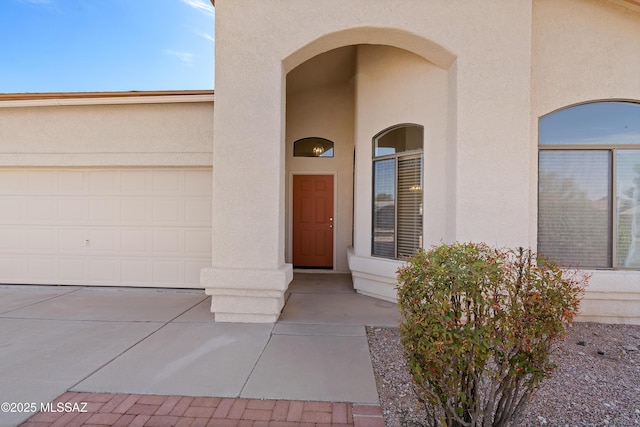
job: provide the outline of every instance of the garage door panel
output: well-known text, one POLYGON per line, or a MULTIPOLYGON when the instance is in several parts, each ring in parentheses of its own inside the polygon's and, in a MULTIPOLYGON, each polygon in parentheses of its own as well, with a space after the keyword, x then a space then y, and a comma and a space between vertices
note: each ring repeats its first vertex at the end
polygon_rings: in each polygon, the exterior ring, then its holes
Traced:
POLYGON ((20 251, 24 250, 26 229, 22 228, 4 227, 0 227, 0 250, 9 250, 20 251))
POLYGON ((27 271, 28 283, 38 284, 39 283, 55 283, 55 279, 58 277, 58 270, 57 266, 58 262, 56 259, 33 256, 27 259, 27 271))
POLYGON ((56 175, 58 184, 57 189, 57 194, 60 195, 77 195, 75 196, 86 194, 86 190, 84 184, 86 180, 85 176, 87 172, 75 170, 65 170, 61 171, 57 171, 56 175))
POLYGON ((189 200, 185 202, 185 221, 188 225, 199 226, 211 224, 212 206, 209 199, 197 199, 195 200, 189 200))
POLYGON ((66 252, 74 252, 78 254, 82 254, 86 250, 85 239, 85 233, 81 230, 73 228, 68 229, 59 229, 57 235, 58 233, 58 250, 66 252))
POLYGON ((48 170, 38 170, 36 171, 30 171, 27 175, 25 194, 30 195, 41 195, 45 196, 55 194, 57 193, 56 188, 57 187, 56 182, 55 175, 52 175, 48 170))
POLYGON ((145 260, 126 260, 121 263, 121 281, 125 283, 130 283, 136 285, 147 284, 151 285, 152 281, 150 279, 150 263, 145 260))
POLYGON ((26 216, 26 200, 21 198, 13 197, 8 197, 1 201, 0 208, 0 224, 15 224, 26 216))
POLYGON ((118 229, 96 230, 89 230, 88 237, 88 247, 91 252, 104 252, 115 256, 119 251, 118 233, 118 229))
POLYGON ((54 244, 55 241, 54 236, 56 231, 52 228, 36 228, 34 229, 28 229, 27 234, 27 248, 28 250, 44 252, 45 251, 51 252, 55 252, 57 248, 54 244))
POLYGON ((212 181, 209 171, 185 171, 185 186, 184 193, 189 195, 200 196, 207 196, 211 195, 212 191, 212 181))
POLYGON ((155 223, 164 223, 169 224, 181 220, 181 201, 177 199, 153 199, 153 212, 152 216, 155 223))
POLYGON ((199 287, 200 269, 211 264, 211 170, 195 168, 156 169, 150 168, 128 169, 0 169, 0 283, 127 285, 146 286, 199 287))
POLYGON ((27 218, 34 223, 43 222, 50 222, 51 219, 55 219, 56 215, 56 199, 45 197, 35 199, 29 199, 27 202, 27 218))
POLYGON ((202 229, 198 230, 185 231, 184 235, 185 247, 185 252, 193 254, 195 256, 205 257, 211 253, 211 244, 212 244, 210 236, 202 229))
POLYGON ((20 258, 8 257, 7 258, 3 257, 0 261, 0 271, 2 271, 3 275, 6 279, 8 283, 26 283, 25 270, 26 272, 24 260, 20 258))
POLYGON ((161 171, 152 171, 152 194, 170 194, 172 195, 178 193, 181 189, 181 182, 183 179, 183 173, 176 173, 176 171, 170 170, 165 170, 161 171))
POLYGON ((105 285, 112 284, 119 284, 119 272, 120 262, 116 259, 96 259, 90 261, 89 265, 90 267, 90 276, 91 284, 105 285))
POLYGON ((68 197, 57 200, 57 223, 62 224, 81 225, 86 222, 88 205, 86 201, 80 198, 73 198, 68 197))
POLYGON ((119 184, 117 187, 116 183, 119 173, 118 171, 110 170, 102 170, 98 171, 88 171, 88 194, 96 196, 106 196, 119 194, 119 184))
POLYGON ((11 195, 24 195, 26 192, 26 174, 20 170, 5 169, 0 171, 0 194, 11 195))
POLYGON ((97 198, 99 199, 90 200, 89 205, 89 217, 88 219, 90 223, 106 223, 113 224, 118 222, 119 218, 117 214, 119 210, 119 201, 115 199, 109 199, 97 198))
POLYGON ((155 253, 170 254, 177 254, 181 252, 180 250, 181 234, 179 231, 173 230, 159 230, 153 232, 153 250, 155 253))
POLYGON ((122 224, 134 224, 147 223, 151 221, 151 218, 149 213, 150 209, 149 207, 150 203, 148 200, 137 198, 127 198, 121 200, 120 204, 121 220, 122 224))
POLYGON ((145 256, 149 251, 151 236, 151 232, 146 230, 130 229, 128 230, 120 230, 120 251, 124 254, 138 255, 145 256))
POLYGON ((148 194, 150 187, 150 180, 151 172, 138 170, 132 171, 130 170, 120 171, 120 184, 121 182, 120 194, 127 195, 131 195, 148 194))
POLYGON ((62 283, 75 284, 79 284, 86 283, 85 270, 85 261, 81 258, 59 259, 58 265, 59 277, 62 283))
POLYGON ((181 277, 181 263, 176 261, 165 260, 153 261, 153 281, 158 284, 172 286, 177 285, 182 282, 181 277))

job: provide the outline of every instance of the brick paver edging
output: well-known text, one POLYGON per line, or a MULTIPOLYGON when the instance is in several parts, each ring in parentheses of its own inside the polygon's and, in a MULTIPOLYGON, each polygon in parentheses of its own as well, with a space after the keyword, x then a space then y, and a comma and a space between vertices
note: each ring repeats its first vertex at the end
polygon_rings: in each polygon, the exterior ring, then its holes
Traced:
POLYGON ((354 427, 385 427, 382 411, 379 405, 365 405, 346 403, 251 399, 127 394, 87 393, 67 392, 51 403, 51 411, 37 413, 20 426, 25 427, 80 427, 117 426, 160 427, 276 427, 317 426, 354 427))

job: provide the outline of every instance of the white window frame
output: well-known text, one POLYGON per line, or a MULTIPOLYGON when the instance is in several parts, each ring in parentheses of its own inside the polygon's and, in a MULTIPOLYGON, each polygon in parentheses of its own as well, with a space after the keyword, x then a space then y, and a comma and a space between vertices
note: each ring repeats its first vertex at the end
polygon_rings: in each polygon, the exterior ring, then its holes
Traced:
POLYGON ((422 195, 419 212, 422 222, 419 233, 417 237, 418 243, 417 249, 423 247, 423 215, 424 211, 423 207, 424 199, 423 192, 424 158, 424 135, 422 142, 422 148, 384 155, 376 156, 375 150, 377 141, 389 133, 401 128, 417 127, 423 130, 423 126, 409 123, 405 123, 389 127, 375 135, 372 141, 373 152, 372 165, 372 206, 371 217, 372 221, 371 232, 371 256, 389 259, 398 259, 405 258, 404 254, 399 254, 398 241, 399 243, 399 223, 398 219, 399 203, 399 163, 403 160, 420 159, 420 188, 416 189, 422 195), (384 254, 376 253, 375 240, 376 235, 375 208, 375 185, 376 181, 375 164, 380 161, 394 160, 394 171, 394 232, 393 230, 394 241, 393 256, 389 256, 384 254))
MULTIPOLYGON (((584 144, 542 144, 539 139, 538 148, 538 153, 549 151, 572 151, 576 152, 599 151, 604 151, 608 152, 610 167, 608 179, 608 183, 610 195, 610 200, 607 207, 609 215, 609 246, 610 256, 609 265, 605 267, 598 267, 575 265, 568 265, 568 267, 583 267, 592 268, 600 270, 630 270, 639 271, 640 267, 632 267, 618 266, 618 258, 617 254, 618 240, 618 219, 616 210, 617 196, 617 170, 618 152, 623 151, 640 150, 640 142, 636 144, 632 143, 584 144)), ((639 105, 638 102, 619 100, 602 100, 573 105, 557 110, 543 117, 545 117, 563 110, 572 108, 580 105, 605 103, 610 102, 626 103, 639 105)), ((540 189, 538 185, 537 197, 538 197, 537 219, 538 223, 537 232, 537 238, 539 243, 540 235, 540 189)), ((538 163, 538 178, 540 173, 540 167, 538 163)))

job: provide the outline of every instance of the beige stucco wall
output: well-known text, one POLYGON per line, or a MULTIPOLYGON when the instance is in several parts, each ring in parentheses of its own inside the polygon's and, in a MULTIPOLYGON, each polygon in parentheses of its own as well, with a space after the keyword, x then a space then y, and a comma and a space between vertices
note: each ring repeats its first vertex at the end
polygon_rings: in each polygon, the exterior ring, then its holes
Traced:
MULTIPOLYGON (((252 321, 273 319, 271 308, 279 306, 291 275, 291 266, 286 263, 286 171, 285 167, 286 103, 286 74, 297 66, 322 53, 341 46, 375 44, 392 46, 413 52, 447 72, 447 133, 449 163, 445 166, 447 181, 446 236, 451 239, 480 240, 502 245, 527 245, 531 243, 528 213, 530 180, 530 152, 530 39, 531 6, 529 2, 456 2, 436 0, 406 0, 399 6, 365 0, 328 0, 320 2, 310 0, 255 2, 247 0, 217 0, 216 5, 216 100, 214 138, 213 236, 213 267, 203 272, 203 284, 218 296, 219 305, 212 308, 227 319, 243 320, 241 297, 251 295, 251 302, 260 305, 260 297, 264 302, 264 317, 248 316, 252 321), (267 280, 254 281, 257 276, 267 280)), ((356 209, 356 222, 365 221, 365 213, 356 209)), ((361 180, 356 179, 356 193, 360 190, 361 180)), ((371 135, 361 136, 369 145, 371 135)))
POLYGON ((605 0, 535 0, 533 9, 532 72, 532 107, 534 115, 538 117, 563 107, 592 100, 621 99, 640 100, 640 81, 638 77, 640 68, 640 12, 605 0))
MULTIPOLYGON (((347 2, 337 0, 318 2, 312 0, 256 2, 223 0, 216 2, 217 30, 215 137, 214 158, 226 159, 214 173, 214 199, 220 199, 227 212, 246 212, 249 205, 257 203, 265 208, 246 216, 249 224, 271 224, 264 238, 250 238, 257 243, 250 251, 260 267, 275 268, 284 263, 285 204, 272 196, 274 191, 283 196, 285 186, 284 155, 285 88, 283 84, 286 73, 304 61, 329 49, 352 44, 387 44, 420 52, 442 68, 450 68, 455 58, 455 78, 452 82, 458 108, 450 133, 456 137, 457 183, 456 237, 464 239, 472 238, 507 244, 529 243, 528 220, 521 219, 529 208, 528 176, 512 179, 528 168, 529 95, 525 89, 530 85, 530 6, 525 2, 470 3, 415 0, 403 2, 403 7, 389 8, 387 4, 359 0, 347 2), (232 182, 251 184, 256 201, 224 195, 224 187, 232 182), (247 169, 241 171, 236 168, 238 156, 243 156, 247 169), (272 243, 280 240, 279 250, 273 251, 272 243), (487 168, 487 164, 499 164, 501 168, 487 168), (499 221, 496 217, 497 211, 504 214, 499 221), (497 197, 509 192, 512 197, 497 197), (231 147, 243 147, 232 152, 231 147)), ((220 234, 239 237, 256 228, 222 222, 218 226, 220 234)), ((220 254, 220 264, 237 267, 246 264, 225 252, 220 254)), ((228 241, 232 248, 240 244, 228 241)))
POLYGON ((213 101, 191 103, 32 106, 7 108, 0 108, 0 166, 212 166, 213 101))
MULTIPOLYGON (((625 3, 617 3, 606 0, 535 0, 533 11, 532 44, 531 161, 533 172, 537 171, 537 127, 539 118, 555 110, 583 102, 614 99, 640 101, 640 15, 640 9, 625 3)), ((582 306, 581 319, 586 320, 622 323, 640 323, 640 271, 591 271, 592 276, 582 306)), ((532 179, 530 191, 531 206, 529 214, 532 235, 536 236, 537 200, 537 179, 532 179)))

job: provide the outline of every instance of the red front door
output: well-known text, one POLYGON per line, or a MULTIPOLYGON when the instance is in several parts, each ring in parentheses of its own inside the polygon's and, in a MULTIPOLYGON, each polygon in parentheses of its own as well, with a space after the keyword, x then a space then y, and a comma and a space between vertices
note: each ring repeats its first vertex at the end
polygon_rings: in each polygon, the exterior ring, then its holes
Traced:
POLYGON ((333 187, 333 175, 294 175, 293 180, 293 266, 300 268, 333 268, 333 187))

